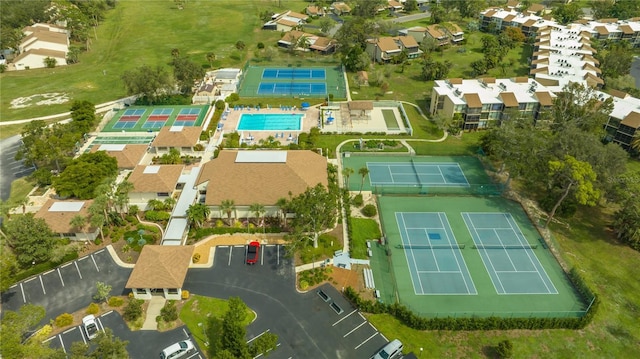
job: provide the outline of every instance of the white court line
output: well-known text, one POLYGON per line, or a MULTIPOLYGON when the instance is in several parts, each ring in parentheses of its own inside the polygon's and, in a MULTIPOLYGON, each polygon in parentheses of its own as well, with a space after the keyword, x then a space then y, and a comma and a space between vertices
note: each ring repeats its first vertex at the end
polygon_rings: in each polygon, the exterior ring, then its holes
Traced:
POLYGON ((370 340, 378 334, 377 330, 375 333, 368 338, 366 339, 354 348, 354 350, 356 350, 360 347, 365 344, 370 340))
MULTIPOLYGON (((418 280, 420 286, 421 292, 421 294, 424 294, 424 289, 422 285, 421 279, 418 275, 417 281, 418 280)), ((414 266, 412 267, 416 270, 418 269, 416 261, 415 256, 412 251, 412 255, 414 266)), ((405 226, 404 232, 408 242, 410 246, 411 245, 411 241, 405 226)), ((402 219, 402 222, 403 228, 405 224, 404 215, 402 212, 400 215, 402 219)), ((408 265, 409 265, 408 255, 407 257, 408 265)), ((416 289, 414 284, 414 291, 416 289)), ((405 255, 406 253, 408 251, 405 251, 405 255)), ((437 267, 437 262, 436 265, 437 267)))
POLYGON ((496 271, 496 273, 538 273, 540 272, 536 270, 532 271, 522 271, 517 270, 513 271, 496 271))
POLYGON ((44 293, 46 296, 46 290, 43 283, 42 276, 38 276, 38 277, 40 281, 41 286, 44 293))
MULTIPOLYGON (((458 254, 460 254, 459 249, 456 253, 452 248, 452 252, 456 261, 457 266, 465 284, 467 290, 467 294, 477 294, 477 290, 474 285, 469 272, 466 262, 462 256, 462 260, 466 269, 466 272, 469 273, 469 278, 472 282, 472 286, 474 290, 473 293, 470 289, 465 276, 462 268, 458 259, 458 254)), ((458 244, 453 233, 452 232, 453 239, 449 238, 449 230, 451 226, 445 213, 441 212, 438 212, 438 218, 443 228, 449 244, 458 244), (441 219, 443 214, 449 228, 445 228, 444 221, 441 219)))
POLYGON ((83 279, 81 273, 77 264, 77 261, 74 261, 74 264, 76 268, 79 275, 80 279, 83 279))
POLYGON ((61 281, 63 288, 65 285, 65 284, 60 271, 58 267, 57 272, 61 281))
POLYGON ((99 268, 98 267, 94 257, 92 253, 91 256, 91 258, 95 267, 98 272, 100 272, 99 268))
POLYGON ((508 252, 506 246, 502 240, 498 232, 494 229, 493 231, 499 241, 501 246, 503 247, 502 249, 506 255, 514 270, 517 271, 517 270, 516 266, 508 252))
POLYGON ((343 338, 346 337, 351 334, 364 325, 367 324, 367 321, 366 321, 362 323, 344 335, 343 338))
MULTIPOLYGON (((468 212, 461 212, 461 215, 470 234, 475 244, 476 243, 476 239, 479 240, 478 234, 475 228, 468 212)), ((484 266, 487 270, 491 267, 494 273, 495 269, 493 265, 489 258, 485 248, 485 256, 480 256, 484 266), (487 260, 489 260, 489 265, 487 264, 487 260)), ((493 280, 493 278, 490 273, 489 273, 492 284, 496 293, 500 294, 500 292, 496 286, 497 283, 493 280)), ((495 278, 499 280, 497 274, 495 278)), ((497 284, 503 285, 501 282, 497 284)), ((502 291, 504 294, 504 286, 502 291)))
POLYGON ((334 326, 336 325, 354 313, 357 312, 357 309, 354 309, 354 310, 342 318, 337 321, 333 324, 331 325, 334 326))
POLYGON ((460 271, 418 271, 418 273, 436 274, 443 273, 460 273, 460 271))

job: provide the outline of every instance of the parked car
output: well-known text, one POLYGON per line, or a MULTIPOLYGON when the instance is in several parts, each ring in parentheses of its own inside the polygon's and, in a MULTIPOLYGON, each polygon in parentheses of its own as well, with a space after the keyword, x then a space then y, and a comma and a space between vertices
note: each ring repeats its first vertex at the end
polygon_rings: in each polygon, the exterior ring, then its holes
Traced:
POLYGON ((401 358, 402 354, 403 344, 397 338, 387 344, 379 351, 373 356, 369 359, 390 359, 401 358))
POLYGON ((247 250, 247 254, 246 263, 249 264, 254 264, 258 261, 260 249, 260 243, 256 241, 252 241, 249 245, 247 250))
POLYGON ((195 348, 191 340, 182 340, 184 341, 177 342, 166 348, 160 353, 160 359, 175 359, 180 358, 192 352, 195 348))
POLYGON ((82 326, 85 334, 88 339, 90 340, 94 339, 97 335, 99 330, 97 325, 96 320, 94 315, 86 315, 82 320, 82 326))

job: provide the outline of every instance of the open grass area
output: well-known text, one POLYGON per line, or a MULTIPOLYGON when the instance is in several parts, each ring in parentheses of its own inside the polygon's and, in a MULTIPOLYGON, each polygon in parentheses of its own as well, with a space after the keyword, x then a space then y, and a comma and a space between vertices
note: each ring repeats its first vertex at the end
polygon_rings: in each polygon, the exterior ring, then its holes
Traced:
POLYGON ((375 220, 363 218, 351 218, 350 254, 352 258, 364 259, 368 259, 366 241, 378 239, 381 237, 379 226, 375 220))
POLYGON ((35 182, 32 181, 27 178, 19 178, 11 182, 11 190, 9 199, 6 201, 9 205, 18 203, 25 198, 35 186, 35 182))
POLYGON ((436 156, 441 155, 471 155, 475 154, 479 146, 478 142, 480 137, 482 136, 482 132, 464 132, 461 137, 452 136, 450 135, 444 142, 433 142, 415 141, 407 140, 414 149, 418 155, 432 155, 436 156))
MULTIPOLYGON (((207 324, 207 318, 213 317, 222 319, 228 308, 228 301, 221 299, 196 295, 191 295, 190 299, 183 306, 179 314, 180 320, 185 323, 189 330, 193 335, 201 349, 206 352, 205 342, 208 342, 205 336, 204 331, 207 324)), ((245 326, 249 324, 255 319, 256 315, 249 307, 247 310, 247 317, 244 323, 245 326)))
POLYGON ((77 99, 100 103, 117 99, 126 95, 121 76, 126 70, 143 65, 162 65, 168 67, 171 60, 171 49, 178 48, 182 54, 209 70, 210 66, 206 59, 206 53, 213 52, 217 57, 213 64, 214 68, 231 66, 240 68, 245 60, 252 55, 258 42, 262 42, 267 46, 273 45, 281 37, 278 31, 262 31, 259 13, 270 8, 277 12, 279 3, 285 9, 300 11, 307 5, 303 0, 283 0, 279 1, 253 0, 240 1, 234 0, 190 0, 183 10, 178 10, 174 1, 145 1, 143 9, 137 0, 118 1, 116 8, 108 12, 105 21, 97 28, 97 39, 92 38, 91 51, 81 54, 79 64, 48 69, 7 72, 0 75, 0 89, 3 95, 0 101, 0 112, 4 121, 36 117, 68 111, 69 103, 45 106, 31 106, 20 109, 12 109, 10 103, 13 99, 44 93, 66 93, 71 100, 77 99), (236 50, 236 41, 242 41, 248 46, 243 50, 236 50))

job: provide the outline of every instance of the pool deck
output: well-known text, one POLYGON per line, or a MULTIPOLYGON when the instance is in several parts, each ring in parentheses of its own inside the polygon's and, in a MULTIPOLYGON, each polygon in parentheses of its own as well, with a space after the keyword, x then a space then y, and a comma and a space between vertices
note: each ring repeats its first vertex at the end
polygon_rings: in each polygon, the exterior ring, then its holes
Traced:
POLYGON ((220 119, 220 123, 224 125, 221 130, 216 131, 216 138, 221 132, 226 133, 236 132, 241 114, 298 114, 303 115, 302 120, 302 126, 301 131, 296 131, 286 130, 282 131, 268 130, 264 131, 256 130, 250 130, 240 131, 243 142, 252 145, 271 136, 275 138, 277 133, 276 140, 285 145, 291 142, 288 138, 290 133, 295 140, 300 132, 309 132, 311 128, 318 126, 317 120, 319 117, 319 111, 317 106, 311 107, 305 110, 299 108, 286 111, 280 109, 279 105, 273 106, 272 104, 271 108, 261 108, 259 111, 254 109, 234 110, 232 107, 225 120, 220 119), (284 138, 279 137, 284 131, 284 138))

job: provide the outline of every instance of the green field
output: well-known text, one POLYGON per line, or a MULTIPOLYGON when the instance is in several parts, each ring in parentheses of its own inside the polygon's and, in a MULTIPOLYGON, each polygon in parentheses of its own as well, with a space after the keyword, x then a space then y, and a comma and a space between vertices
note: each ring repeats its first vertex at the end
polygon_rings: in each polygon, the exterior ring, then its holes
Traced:
POLYGON ((45 106, 32 106, 20 109, 12 109, 9 104, 16 98, 46 93, 67 93, 70 99, 88 100, 97 104, 125 97, 126 93, 120 77, 125 71, 143 65, 161 65, 169 67, 172 48, 178 48, 182 54, 207 69, 211 66, 206 60, 206 54, 212 52, 217 55, 212 67, 242 67, 246 59, 252 56, 258 42, 263 42, 266 46, 273 45, 280 37, 280 33, 275 31, 261 31, 260 11, 271 9, 277 12, 279 2, 283 9, 303 10, 307 3, 301 0, 253 0, 249 1, 225 0, 189 0, 183 10, 178 10, 173 1, 145 1, 142 8, 140 1, 124 0, 118 2, 115 9, 107 12, 106 19, 97 29, 97 39, 93 38, 90 51, 81 55, 79 64, 48 69, 8 72, 0 74, 0 90, 3 95, 0 100, 0 111, 3 121, 16 120, 54 114, 68 111, 69 103, 45 106), (243 41, 247 46, 242 52, 235 47, 236 41, 243 41))

